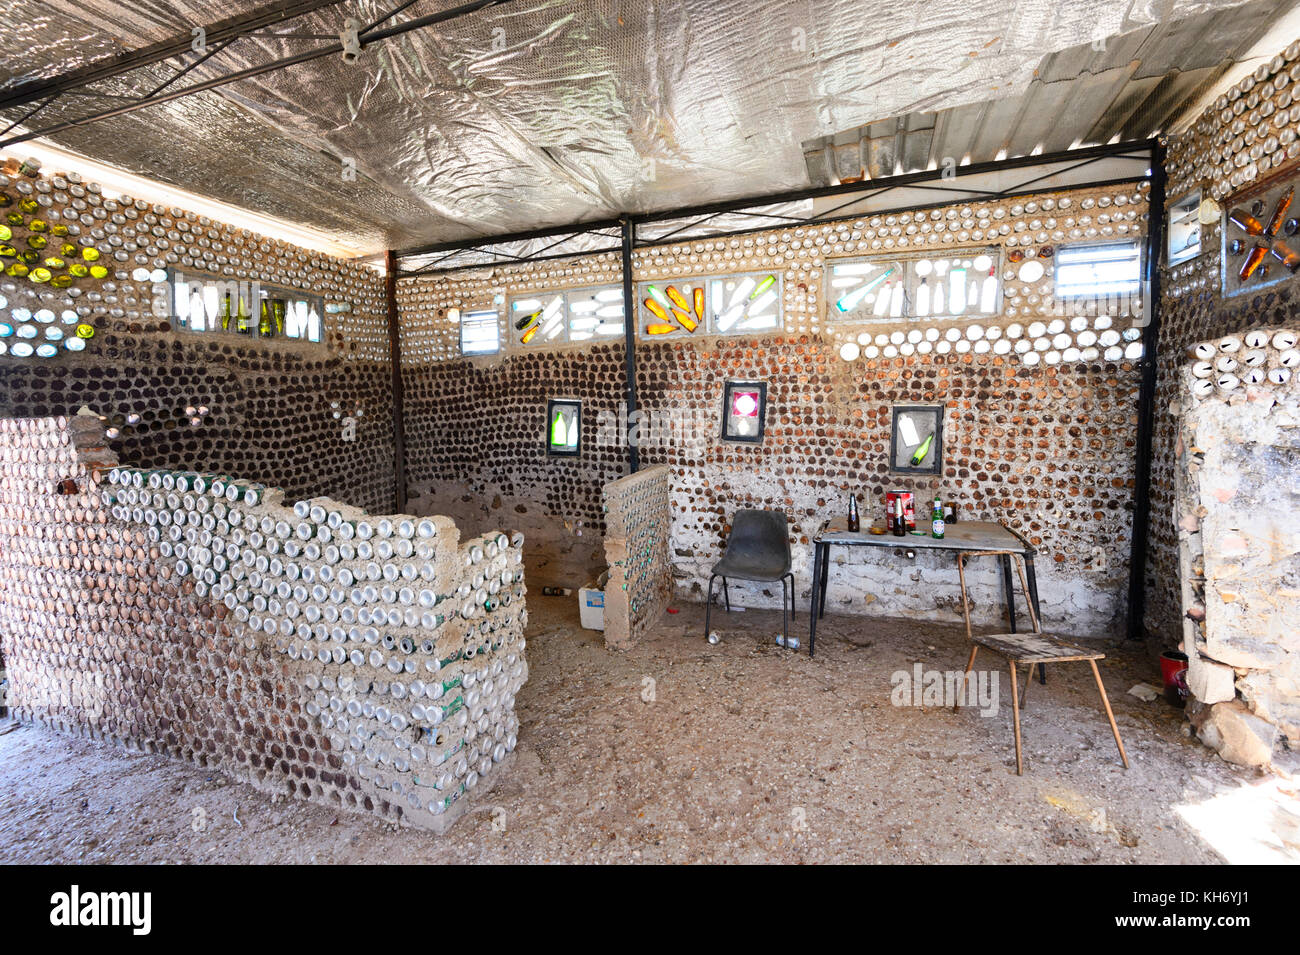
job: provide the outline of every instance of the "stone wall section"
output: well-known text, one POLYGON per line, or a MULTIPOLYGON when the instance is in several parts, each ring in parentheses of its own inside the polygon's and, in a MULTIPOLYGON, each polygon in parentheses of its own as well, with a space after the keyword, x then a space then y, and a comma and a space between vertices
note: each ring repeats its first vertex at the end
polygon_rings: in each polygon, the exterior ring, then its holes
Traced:
POLYGON ((1175 519, 1178 531, 1183 609, 1183 647, 1188 657, 1189 716, 1200 738, 1229 761, 1259 767, 1271 762, 1277 749, 1300 750, 1300 540, 1300 354, 1294 329, 1262 329, 1197 344, 1181 375, 1175 519))

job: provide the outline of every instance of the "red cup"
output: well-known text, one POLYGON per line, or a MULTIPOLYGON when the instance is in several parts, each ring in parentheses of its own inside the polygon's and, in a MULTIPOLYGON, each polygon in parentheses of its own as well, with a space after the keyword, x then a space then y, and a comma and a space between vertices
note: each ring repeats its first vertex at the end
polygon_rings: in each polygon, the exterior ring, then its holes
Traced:
POLYGON ((1180 651, 1167 651, 1162 653, 1160 662, 1164 686, 1164 694, 1167 701, 1176 706, 1184 706, 1189 692, 1186 681, 1186 675, 1188 664, 1188 656, 1180 651))

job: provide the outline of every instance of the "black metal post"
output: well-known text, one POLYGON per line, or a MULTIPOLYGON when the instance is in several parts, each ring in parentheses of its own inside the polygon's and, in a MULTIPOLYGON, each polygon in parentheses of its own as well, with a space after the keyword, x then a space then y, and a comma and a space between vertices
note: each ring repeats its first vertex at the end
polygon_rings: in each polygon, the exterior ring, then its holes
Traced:
POLYGON ((621 218, 622 238, 622 269, 625 335, 625 361, 627 414, 629 426, 624 436, 628 442, 630 474, 639 470, 639 452, 634 435, 639 435, 639 427, 634 429, 633 423, 637 408, 635 344, 637 310, 635 306, 632 253, 635 241, 635 224, 629 216, 621 218))
POLYGON ((1150 486, 1159 336, 1161 325, 1161 278, 1160 267, 1164 242, 1165 203, 1166 196, 1165 147, 1158 140, 1151 149, 1151 179, 1145 264, 1149 321, 1144 336, 1144 350, 1141 367, 1136 444, 1134 503, 1129 573, 1127 635, 1128 639, 1142 639, 1144 633, 1145 577, 1150 519, 1150 486))
POLYGON ((405 512, 407 502, 407 486, 404 433, 404 398, 401 368, 401 352, 399 330, 399 317, 396 290, 398 260, 396 250, 387 250, 386 255, 386 267, 385 286, 387 313, 387 324, 390 347, 390 360, 392 372, 392 416, 394 443, 395 513, 405 512))

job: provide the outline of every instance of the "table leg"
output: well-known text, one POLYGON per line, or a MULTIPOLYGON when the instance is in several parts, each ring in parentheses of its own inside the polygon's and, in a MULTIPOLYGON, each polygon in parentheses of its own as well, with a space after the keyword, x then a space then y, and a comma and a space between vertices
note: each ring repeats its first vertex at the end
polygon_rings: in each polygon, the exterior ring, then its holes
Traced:
POLYGON ((1010 632, 1017 633, 1017 626, 1012 575, 1011 556, 1005 555, 1001 557, 1006 605, 1010 632))
POLYGON ((1012 659, 1009 663, 1012 690, 1013 718, 1017 775, 1023 775, 1022 753, 1020 723, 1020 711, 1016 662, 1012 659))
POLYGON ((1025 557, 1027 581, 1030 592, 1028 599, 1032 600, 1035 614, 1039 618, 1041 630, 1041 612, 1038 593, 1034 560, 1033 555, 1025 557))
POLYGON ((829 544, 821 545, 823 550, 821 563, 819 609, 819 615, 824 617, 828 581, 829 563, 829 544))
POLYGON ((810 624, 809 647, 810 658, 814 655, 815 643, 815 637, 818 614, 819 581, 821 564, 823 559, 821 543, 814 543, 814 559, 810 600, 810 624))
MULTIPOLYGON (((1026 574, 1029 592, 1026 599, 1032 603, 1034 614, 1039 623, 1039 629, 1042 630, 1042 621, 1033 556, 1030 554, 1025 556, 1026 574)), ((1046 681, 1046 665, 1039 665, 1039 672, 1040 684, 1045 685, 1046 681)))
POLYGON ((1095 658, 1089 661, 1103 704, 1105 711, 1124 766, 1128 770, 1129 765, 1120 734, 1101 679, 1095 658))

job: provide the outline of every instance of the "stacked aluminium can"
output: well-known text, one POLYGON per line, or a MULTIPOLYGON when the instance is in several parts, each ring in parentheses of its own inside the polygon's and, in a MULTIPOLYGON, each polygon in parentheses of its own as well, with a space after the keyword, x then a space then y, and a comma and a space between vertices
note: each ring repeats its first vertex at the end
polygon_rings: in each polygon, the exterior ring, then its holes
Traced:
POLYGON ((147 537, 183 576, 192 576, 196 594, 220 601, 244 627, 246 650, 264 641, 298 666, 305 709, 357 777, 405 804, 407 818, 442 814, 463 794, 475 788, 516 745, 518 725, 512 704, 525 679, 522 535, 490 534, 458 546, 456 526, 446 517, 372 517, 323 497, 283 507, 280 492, 254 483, 195 473, 117 468, 110 472, 104 495, 114 518, 145 525, 147 537))
MULTIPOLYGON (((281 678, 292 701, 287 710, 306 716, 305 732, 292 734, 324 751, 301 761, 336 768, 308 793, 360 808, 385 807, 385 813, 440 830, 458 813, 447 813, 467 794, 485 783, 518 742, 514 698, 527 678, 522 536, 493 533, 459 544, 456 526, 446 517, 370 517, 356 509, 323 498, 283 506, 281 492, 250 482, 199 473, 113 467, 98 473, 99 492, 75 496, 107 511, 106 521, 144 544, 136 553, 159 566, 133 569, 132 575, 167 580, 220 617, 232 646, 215 646, 212 658, 231 661, 215 673, 238 687, 250 662, 260 660, 254 670, 281 678)), ((257 721, 275 722, 275 713, 253 709, 243 727, 253 736, 267 732, 257 721)), ((168 686, 163 678, 157 694, 204 698, 204 688, 168 686)), ((61 439, 55 426, 43 440, 61 439)))

